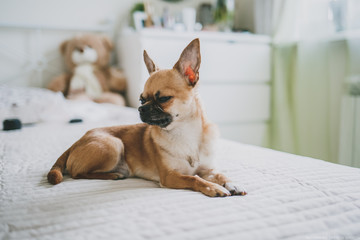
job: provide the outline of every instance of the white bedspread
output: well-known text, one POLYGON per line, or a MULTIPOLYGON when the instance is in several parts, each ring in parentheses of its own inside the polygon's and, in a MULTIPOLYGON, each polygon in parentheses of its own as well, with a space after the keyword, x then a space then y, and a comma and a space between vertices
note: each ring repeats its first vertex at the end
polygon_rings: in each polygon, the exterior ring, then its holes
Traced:
POLYGON ((318 160, 293 155, 247 145, 221 140, 217 147, 216 159, 221 170, 236 182, 247 189, 249 195, 220 198, 209 198, 198 192, 160 188, 158 184, 140 179, 113 180, 74 180, 68 177, 60 185, 53 186, 47 183, 46 174, 59 155, 90 128, 123 122, 134 122, 137 118, 130 118, 137 112, 130 109, 124 109, 125 113, 107 122, 92 122, 72 125, 64 123, 42 123, 20 130, 0 133, 0 239, 205 239, 360 239, 360 169, 337 165, 318 160))

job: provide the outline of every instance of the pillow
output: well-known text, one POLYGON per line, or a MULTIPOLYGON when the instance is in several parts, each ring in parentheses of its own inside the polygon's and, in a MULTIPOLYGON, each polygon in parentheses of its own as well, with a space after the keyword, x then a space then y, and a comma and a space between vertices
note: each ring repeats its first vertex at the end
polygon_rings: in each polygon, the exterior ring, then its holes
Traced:
MULTIPOLYGON (((22 123, 34 123, 46 120, 53 119, 59 117, 62 113, 66 112, 66 105, 65 100, 61 92, 56 93, 51 91, 47 89, 30 87, 12 87, 4 85, 0 85, 0 117, 1 123, 4 119, 15 118, 21 119, 22 123)), ((63 121, 63 117, 60 117, 59 121, 63 121)))
POLYGON ((138 111, 133 108, 123 107, 107 103, 99 104, 92 101, 70 100, 65 99, 61 92, 56 93, 47 89, 30 87, 12 87, 0 85, 0 121, 2 122, 6 119, 18 118, 24 124, 44 122, 49 122, 68 123, 70 119, 79 118, 87 122, 112 122, 112 124, 130 124, 140 122, 138 111))

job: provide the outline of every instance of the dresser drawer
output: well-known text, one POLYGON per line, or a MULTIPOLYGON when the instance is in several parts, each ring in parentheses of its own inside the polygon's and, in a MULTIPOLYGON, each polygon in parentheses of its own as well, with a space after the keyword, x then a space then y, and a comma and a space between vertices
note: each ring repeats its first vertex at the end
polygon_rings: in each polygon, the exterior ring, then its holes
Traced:
POLYGON ((234 43, 226 42, 222 43, 210 42, 206 42, 201 45, 202 63, 200 70, 200 79, 205 81, 214 82, 227 82, 234 83, 239 82, 268 82, 270 79, 270 49, 268 45, 262 44, 240 43, 234 43))
POLYGON ((210 120, 217 123, 235 123, 233 122, 267 121, 270 116, 270 86, 267 84, 225 84, 221 85, 215 84, 202 84, 199 87, 200 96, 206 112, 210 120))
MULTIPOLYGON (((268 82, 270 79, 270 48, 267 44, 245 43, 234 43, 223 41, 219 42, 213 41, 201 41, 201 56, 200 79, 201 81, 210 83, 217 82, 236 83, 245 82, 268 82)), ((184 40, 175 40, 169 41, 165 39, 148 39, 143 43, 144 47, 148 52, 150 57, 153 57, 153 61, 161 68, 171 68, 175 64, 179 57, 181 52, 190 41, 184 40)), ((143 65, 142 72, 147 72, 145 67, 143 65)))

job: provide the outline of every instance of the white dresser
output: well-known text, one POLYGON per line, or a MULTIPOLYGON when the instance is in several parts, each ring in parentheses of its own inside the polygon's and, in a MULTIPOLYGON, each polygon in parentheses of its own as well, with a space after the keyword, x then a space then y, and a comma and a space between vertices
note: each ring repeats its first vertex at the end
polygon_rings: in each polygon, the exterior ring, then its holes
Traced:
POLYGON ((161 30, 146 29, 140 32, 125 31, 118 42, 118 56, 120 64, 126 75, 128 83, 127 95, 130 106, 139 107, 139 96, 143 89, 144 84, 149 75, 143 62, 143 50, 145 49, 156 64, 161 68, 172 68, 178 59, 182 51, 192 39, 199 37, 202 59, 200 70, 199 89, 203 104, 210 120, 214 122, 219 126, 222 137, 246 143, 264 146, 268 123, 270 116, 270 39, 266 36, 260 36, 248 34, 232 33, 199 32, 191 33, 180 33, 161 30))

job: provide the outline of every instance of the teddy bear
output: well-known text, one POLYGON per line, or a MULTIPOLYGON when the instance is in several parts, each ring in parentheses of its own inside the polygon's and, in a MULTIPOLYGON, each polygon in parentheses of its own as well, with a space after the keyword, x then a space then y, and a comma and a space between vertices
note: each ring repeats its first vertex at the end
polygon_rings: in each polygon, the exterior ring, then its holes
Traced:
POLYGON ((123 106, 125 105, 125 100, 123 96, 126 88, 126 80, 123 73, 118 69, 109 66, 110 54, 113 47, 112 43, 108 37, 102 35, 92 34, 77 35, 73 38, 63 42, 60 46, 60 51, 63 56, 69 72, 56 77, 48 84, 47 88, 56 92, 61 91, 67 99, 90 100, 100 103, 111 103, 123 106))

